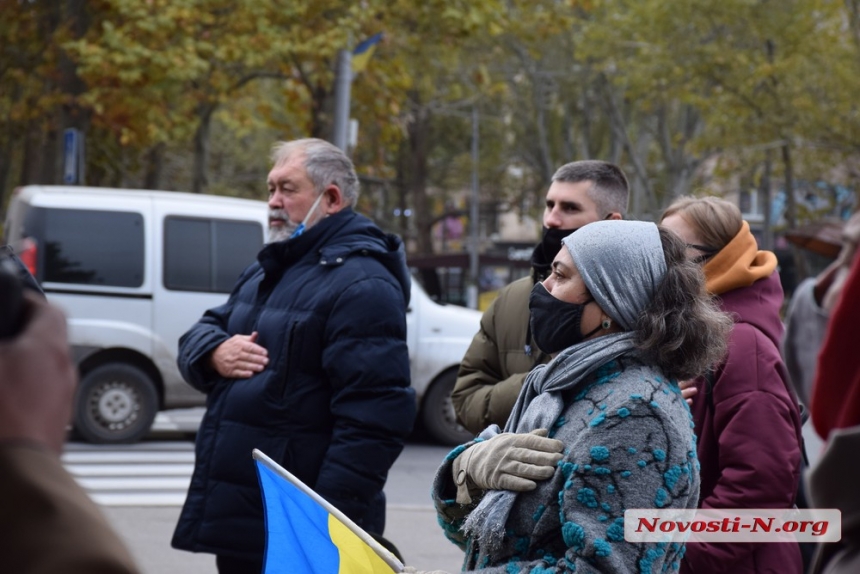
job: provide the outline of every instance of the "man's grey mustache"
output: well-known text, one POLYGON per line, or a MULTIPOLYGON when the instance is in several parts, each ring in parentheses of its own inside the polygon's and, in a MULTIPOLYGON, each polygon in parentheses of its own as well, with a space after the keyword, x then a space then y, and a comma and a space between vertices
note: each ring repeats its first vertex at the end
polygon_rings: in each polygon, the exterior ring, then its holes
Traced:
POLYGON ((269 209, 269 220, 276 219, 281 219, 285 221, 289 221, 289 218, 285 210, 281 209, 269 209))

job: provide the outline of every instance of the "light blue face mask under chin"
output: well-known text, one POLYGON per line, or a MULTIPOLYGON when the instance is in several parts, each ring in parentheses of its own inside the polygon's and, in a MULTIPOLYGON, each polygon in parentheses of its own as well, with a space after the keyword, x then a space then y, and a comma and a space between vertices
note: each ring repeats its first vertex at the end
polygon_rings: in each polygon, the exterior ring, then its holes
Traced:
POLYGON ((311 216, 314 212, 318 206, 324 194, 325 193, 321 193, 314 202, 306 215, 304 219, 298 226, 290 236, 289 239, 295 238, 301 235, 305 232, 307 223, 311 216))

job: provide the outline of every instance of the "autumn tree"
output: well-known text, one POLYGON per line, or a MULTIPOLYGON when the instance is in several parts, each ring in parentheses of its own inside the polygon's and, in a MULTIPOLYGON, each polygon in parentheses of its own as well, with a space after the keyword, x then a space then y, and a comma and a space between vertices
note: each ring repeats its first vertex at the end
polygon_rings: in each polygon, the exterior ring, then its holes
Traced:
POLYGON ((77 106, 76 98, 84 88, 75 73, 74 67, 62 47, 67 42, 81 36, 88 25, 88 14, 81 0, 68 0, 64 2, 23 2, 3 0, 0 5, 3 17, 0 21, 0 121, 3 128, 0 132, 0 207, 5 207, 10 178, 17 183, 57 183, 60 177, 60 135, 64 127, 84 127, 88 120, 86 112, 77 106), (21 168, 18 174, 13 173, 16 165, 21 168))
MULTIPOLYGON (((794 152, 811 140, 816 140, 840 124, 838 104, 847 95, 846 86, 838 87, 830 78, 847 64, 848 37, 841 28, 845 18, 840 4, 823 0, 791 0, 783 2, 733 0, 717 3, 702 0, 674 3, 607 0, 600 2, 588 39, 595 59, 603 63, 611 82, 624 88, 627 98, 659 119, 664 110, 675 110, 677 128, 658 139, 675 145, 677 161, 668 161, 673 154, 662 153, 670 172, 694 166, 707 156, 719 153, 721 157, 747 156, 765 148, 775 149, 782 160, 782 169, 789 205, 787 216, 790 227, 794 222, 793 208, 794 152)), ((689 183, 673 187, 665 201, 689 188, 689 183)))

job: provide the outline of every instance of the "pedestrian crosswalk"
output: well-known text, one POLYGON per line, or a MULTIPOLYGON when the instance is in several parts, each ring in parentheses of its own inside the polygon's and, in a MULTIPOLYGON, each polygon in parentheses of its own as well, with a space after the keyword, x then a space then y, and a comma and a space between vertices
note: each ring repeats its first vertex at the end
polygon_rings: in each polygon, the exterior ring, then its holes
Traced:
MULTIPOLYGON (((135 507, 180 506, 184 503, 195 461, 193 437, 199 426, 204 410, 199 408, 167 411, 158 414, 152 431, 145 441, 129 445, 95 445, 77 442, 68 443, 62 458, 63 464, 98 505, 117 507, 135 507)), ((391 471, 385 489, 389 509, 407 510, 432 508, 427 492, 438 463, 449 451, 449 447, 413 444, 406 448, 391 471)))
POLYGON ((96 503, 105 506, 180 506, 184 501, 194 464, 194 445, 190 442, 147 442, 131 445, 118 445, 110 446, 69 443, 62 458, 63 464, 96 503))

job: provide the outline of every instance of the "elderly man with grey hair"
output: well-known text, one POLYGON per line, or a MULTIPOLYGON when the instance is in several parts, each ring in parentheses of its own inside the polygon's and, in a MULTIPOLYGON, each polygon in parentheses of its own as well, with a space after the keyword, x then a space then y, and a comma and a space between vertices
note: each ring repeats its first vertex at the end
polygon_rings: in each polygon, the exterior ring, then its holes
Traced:
POLYGON ((384 482, 415 420, 415 399, 410 384, 405 315, 411 287, 402 242, 352 210, 358 195, 358 179, 350 159, 331 144, 314 138, 276 144, 273 154, 274 166, 268 176, 270 241, 243 273, 225 305, 209 310, 180 340, 179 367, 189 384, 208 394, 207 411, 198 433, 195 471, 172 542, 175 548, 216 554, 219 573, 261 572, 264 560, 264 511, 251 451, 258 448, 316 491, 369 533, 382 535, 385 517, 384 482))

